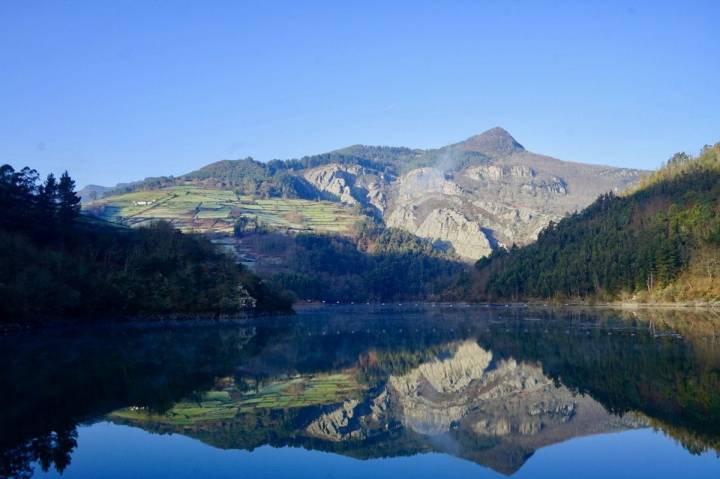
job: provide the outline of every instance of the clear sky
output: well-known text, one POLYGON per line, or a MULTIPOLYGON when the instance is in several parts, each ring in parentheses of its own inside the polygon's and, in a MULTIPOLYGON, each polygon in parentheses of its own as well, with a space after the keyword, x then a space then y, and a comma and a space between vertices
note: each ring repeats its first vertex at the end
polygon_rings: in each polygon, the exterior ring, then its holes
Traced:
POLYGON ((436 148, 499 125, 509 130, 527 149, 569 160, 651 169, 678 150, 697 152, 703 144, 720 142, 720 0, 624 2, 606 1, 380 1, 277 2, 265 1, 63 1, 1 0, 0 5, 0 162, 32 166, 44 173, 69 169, 80 185, 88 183, 112 184, 154 175, 181 174, 216 160, 249 156, 263 160, 319 153, 356 143, 436 148))

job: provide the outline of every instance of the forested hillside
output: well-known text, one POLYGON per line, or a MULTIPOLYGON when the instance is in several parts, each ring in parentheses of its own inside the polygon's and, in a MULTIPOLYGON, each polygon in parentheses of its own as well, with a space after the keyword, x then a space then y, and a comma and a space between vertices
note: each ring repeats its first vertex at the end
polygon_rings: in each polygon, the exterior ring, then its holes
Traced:
POLYGON ((490 257, 477 261, 472 296, 477 299, 512 298, 585 298, 672 301, 696 300, 701 301, 716 301, 720 299, 720 143, 705 147, 696 159, 682 153, 673 156, 661 170, 644 179, 641 185, 624 195, 606 194, 584 210, 547 227, 539 236, 537 242, 522 248, 499 250, 490 257))
POLYGON ((180 314, 229 315, 290 309, 289 303, 273 292, 255 276, 221 252, 205 238, 184 234, 163 222, 139 229, 120 228, 80 214, 79 199, 74 190, 74 182, 66 172, 58 181, 50 174, 42 184, 36 171, 28 168, 16 171, 7 164, 0 167, 0 317, 2 321, 39 321, 49 317, 129 316, 139 314, 175 315, 180 314))
POLYGON ((452 285, 468 267, 451 252, 440 250, 432 242, 395 228, 383 228, 369 223, 359 224, 355 236, 327 235, 305 233, 296 235, 270 234, 250 234, 243 237, 242 242, 258 254, 255 270, 262 276, 268 278, 280 288, 291 292, 299 300, 342 302, 434 300, 444 297, 452 285))

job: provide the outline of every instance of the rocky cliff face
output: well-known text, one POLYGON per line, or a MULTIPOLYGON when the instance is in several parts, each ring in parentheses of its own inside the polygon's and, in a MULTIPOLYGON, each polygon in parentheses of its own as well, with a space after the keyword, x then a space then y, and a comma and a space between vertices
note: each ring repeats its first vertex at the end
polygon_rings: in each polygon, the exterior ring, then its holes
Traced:
MULTIPOLYGON (((531 242, 547 224, 588 205, 603 193, 622 190, 639 179, 641 171, 568 162, 529 152, 502 128, 495 128, 460 143, 435 150, 416 150, 398 159, 401 164, 395 168, 403 172, 404 161, 424 165, 394 177, 369 168, 331 164, 305 171, 304 177, 317 188, 343 203, 370 206, 378 211, 387 225, 404 229, 419 236, 453 247, 458 255, 471 261, 487 255, 498 246, 522 245, 531 242)), ((354 147, 353 154, 363 154, 361 147, 354 147)), ((377 148, 368 151, 377 153, 377 148)))
POLYGON ((363 435, 361 430, 357 429, 352 429, 349 427, 350 421, 355 414, 355 408, 360 404, 358 400, 354 399, 346 401, 338 408, 323 414, 308 425, 306 429, 308 434, 315 437, 333 441, 340 441, 354 439, 360 439, 363 435))
POLYGON ((348 205, 370 207, 375 209, 382 214, 387 207, 385 190, 387 183, 386 174, 356 165, 342 165, 333 163, 307 170, 303 174, 304 178, 330 199, 338 201, 348 205))

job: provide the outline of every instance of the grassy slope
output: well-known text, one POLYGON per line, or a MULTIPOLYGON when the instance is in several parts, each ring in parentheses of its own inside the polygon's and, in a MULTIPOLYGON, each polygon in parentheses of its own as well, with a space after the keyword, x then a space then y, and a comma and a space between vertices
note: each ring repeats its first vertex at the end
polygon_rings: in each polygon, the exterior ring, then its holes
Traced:
POLYGON ((277 198, 262 199, 245 196, 237 197, 233 191, 192 186, 173 186, 156 190, 132 192, 98 200, 87 205, 87 210, 105 219, 134 226, 157 220, 167 220, 181 230, 208 233, 232 233, 235 220, 238 216, 255 217, 270 227, 295 231, 348 233, 361 216, 350 208, 332 202, 277 198), (136 204, 139 202, 150 202, 150 204, 136 204))
POLYGON ((288 409, 340 403, 351 397, 358 397, 365 388, 352 375, 345 372, 302 376, 273 381, 250 391, 240 391, 231 384, 221 388, 201 393, 195 400, 186 400, 178 402, 169 411, 162 413, 156 413, 144 409, 130 408, 121 409, 110 414, 110 418, 114 418, 140 422, 149 421, 171 425, 182 426, 208 421, 233 419, 238 413, 251 412, 260 409, 288 409))

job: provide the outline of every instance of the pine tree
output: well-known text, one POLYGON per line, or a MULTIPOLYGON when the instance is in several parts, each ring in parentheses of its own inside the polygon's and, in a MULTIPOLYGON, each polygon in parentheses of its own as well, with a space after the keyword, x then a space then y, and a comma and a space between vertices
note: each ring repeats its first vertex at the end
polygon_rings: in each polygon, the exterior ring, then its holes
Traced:
POLYGON ((43 185, 40 190, 39 200, 42 207, 49 211, 55 210, 58 200, 58 184, 54 175, 51 172, 47 177, 43 185))
POLYGON ((75 192, 75 183, 66 171, 62 175, 60 178, 57 191, 59 206, 58 212, 60 221, 62 225, 66 226, 72 222, 78 215, 80 211, 80 198, 75 192))
POLYGON ((48 240, 55 236, 57 225, 58 193, 58 184, 55 176, 51 173, 46 178, 45 182, 38 187, 34 203, 36 207, 33 217, 32 225, 39 235, 48 240))

